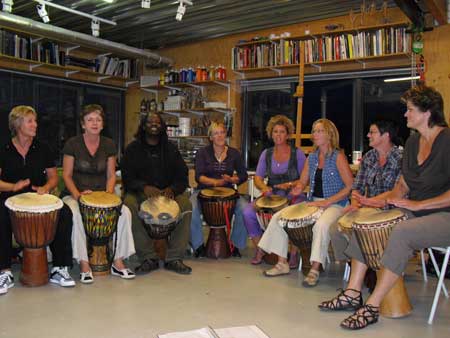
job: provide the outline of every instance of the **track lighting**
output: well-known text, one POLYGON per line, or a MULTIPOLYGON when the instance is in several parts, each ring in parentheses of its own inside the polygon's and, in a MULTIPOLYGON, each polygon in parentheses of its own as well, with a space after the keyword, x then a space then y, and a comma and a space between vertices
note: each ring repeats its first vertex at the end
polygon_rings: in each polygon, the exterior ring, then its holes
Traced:
POLYGON ((2 2, 2 9, 4 12, 8 12, 10 13, 12 12, 13 0, 4 0, 0 1, 2 2))
POLYGON ((151 4, 151 0, 142 0, 141 5, 142 8, 150 8, 151 4))
POLYGON ((177 21, 181 21, 186 11, 186 5, 193 5, 193 2, 189 0, 177 0, 176 2, 180 3, 177 9, 176 17, 175 17, 177 21))
POLYGON ((50 20, 48 13, 46 9, 45 4, 40 4, 36 5, 37 10, 40 17, 44 23, 48 23, 50 20))
POLYGON ((95 37, 98 37, 100 34, 100 21, 95 19, 94 18, 91 22, 92 35, 95 37))

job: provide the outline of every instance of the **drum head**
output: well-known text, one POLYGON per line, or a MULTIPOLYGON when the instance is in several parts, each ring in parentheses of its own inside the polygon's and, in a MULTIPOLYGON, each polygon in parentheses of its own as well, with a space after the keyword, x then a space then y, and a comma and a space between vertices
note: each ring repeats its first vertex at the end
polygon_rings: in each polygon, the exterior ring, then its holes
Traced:
POLYGON ((160 196, 148 199, 141 204, 140 209, 140 215, 146 223, 151 224, 161 224, 165 225, 174 222, 178 220, 180 214, 180 210, 179 206, 177 202, 164 196, 160 196))
POLYGON ((389 210, 377 210, 376 212, 366 215, 362 215, 356 218, 353 223, 357 224, 370 225, 382 224, 400 218, 405 217, 405 214, 399 209, 393 209, 389 210))
POLYGON ((103 191, 95 191, 89 194, 83 195, 80 198, 80 202, 87 206, 94 207, 106 208, 119 206, 122 202, 121 199, 117 195, 103 191))
POLYGON ((317 212, 320 208, 313 206, 308 206, 304 203, 299 203, 301 204, 292 205, 288 207, 287 207, 280 212, 280 219, 291 220, 295 220, 304 218, 312 215, 317 212))
POLYGON ((257 199, 255 203, 255 204, 257 208, 268 208, 273 209, 278 208, 284 205, 288 202, 287 198, 276 195, 272 195, 270 196, 263 196, 257 199))
POLYGON ((200 193, 204 196, 209 197, 229 197, 235 194, 236 192, 234 189, 225 187, 213 187, 215 188, 210 188, 202 189, 200 193))
POLYGON ((348 229, 352 229, 352 225, 355 219, 361 217, 367 217, 367 216, 378 212, 380 209, 364 207, 355 210, 347 213, 338 220, 338 224, 343 228, 348 229))
POLYGON ((23 212, 38 213, 43 213, 52 211, 60 209, 63 207, 63 202, 57 197, 53 195, 49 194, 45 194, 41 195, 34 193, 29 192, 16 195, 8 198, 5 203, 5 206, 9 209, 13 211, 23 212))

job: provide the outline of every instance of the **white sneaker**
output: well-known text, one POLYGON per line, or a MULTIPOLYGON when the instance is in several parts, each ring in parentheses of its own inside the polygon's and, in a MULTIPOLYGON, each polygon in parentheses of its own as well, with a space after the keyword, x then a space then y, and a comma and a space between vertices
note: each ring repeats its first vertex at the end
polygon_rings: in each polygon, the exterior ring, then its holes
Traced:
POLYGON ((4 272, 0 272, 0 294, 6 294, 8 291, 8 289, 14 286, 14 278, 11 272, 12 271, 2 271, 4 272))
POLYGON ((51 283, 57 284, 64 287, 71 287, 75 286, 75 282, 72 278, 68 271, 68 267, 53 267, 51 271, 50 280, 51 283))
POLYGON ((92 271, 87 271, 89 272, 81 272, 80 275, 80 279, 81 283, 86 284, 92 284, 94 281, 93 274, 92 276, 92 271))

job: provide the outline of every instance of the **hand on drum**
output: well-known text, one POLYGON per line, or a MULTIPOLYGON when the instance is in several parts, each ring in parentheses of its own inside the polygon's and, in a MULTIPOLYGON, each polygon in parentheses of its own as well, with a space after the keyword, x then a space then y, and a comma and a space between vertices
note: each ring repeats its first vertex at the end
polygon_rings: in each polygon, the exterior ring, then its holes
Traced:
POLYGON ((326 208, 330 206, 332 204, 326 199, 322 200, 310 202, 307 202, 306 205, 309 206, 314 206, 322 208, 326 208))
POLYGON ((145 186, 144 187, 144 193, 147 198, 151 198, 156 197, 161 195, 161 191, 157 188, 153 186, 147 185, 145 186))
POLYGON ((365 206, 378 208, 382 208, 386 206, 386 200, 384 199, 378 199, 374 197, 370 198, 363 196, 359 195, 361 196, 358 201, 359 201, 360 204, 365 206))
POLYGON ((409 209, 407 210, 415 211, 423 209, 423 208, 420 201, 416 201, 407 199, 389 199, 388 198, 387 203, 395 206, 399 208, 409 209))
POLYGON ((166 188, 162 191, 162 195, 170 199, 174 199, 174 193, 172 189, 168 187, 166 188))
POLYGON ((350 205, 346 206, 343 210, 344 215, 346 213, 347 213, 358 210, 360 208, 357 206, 353 205, 350 205))
POLYGON ((39 195, 41 195, 49 193, 49 190, 44 186, 32 186, 32 190, 36 192, 39 195))
POLYGON ((278 184, 274 186, 275 188, 283 190, 288 190, 292 188, 292 182, 285 182, 287 183, 278 184))
POLYGON ((267 186, 267 190, 266 188, 263 192, 262 190, 262 195, 266 197, 269 196, 271 196, 273 193, 272 188, 268 187, 267 186))
POLYGON ((26 187, 31 183, 29 178, 24 180, 20 180, 14 184, 13 188, 13 192, 16 192, 21 190, 26 187))
POLYGON ((228 183, 235 184, 237 184, 239 180, 239 178, 238 177, 234 175, 232 176, 225 174, 223 175, 222 176, 223 180, 228 183))

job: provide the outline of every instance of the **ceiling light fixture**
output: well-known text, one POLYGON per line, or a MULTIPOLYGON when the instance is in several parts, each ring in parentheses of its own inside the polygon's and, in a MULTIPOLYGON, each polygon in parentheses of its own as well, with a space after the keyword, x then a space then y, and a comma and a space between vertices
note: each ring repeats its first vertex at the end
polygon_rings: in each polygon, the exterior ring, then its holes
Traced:
POLYGON ((142 8, 146 8, 146 9, 150 8, 151 4, 151 0, 142 0, 141 5, 142 8))
POLYGON ((2 11, 11 13, 12 12, 13 0, 4 0, 0 1, 2 2, 2 11))
POLYGON ((98 37, 100 34, 100 21, 95 19, 94 18, 91 22, 91 26, 92 34, 94 37, 98 37))
POLYGON ((49 1, 43 0, 33 0, 36 2, 40 4, 41 5, 45 5, 47 6, 56 8, 60 10, 86 17, 92 20, 94 20, 116 26, 117 24, 116 22, 98 17, 90 14, 75 10, 49 1))
POLYGON ((39 4, 37 5, 36 6, 37 10, 40 17, 44 23, 46 23, 50 22, 50 19, 48 13, 46 9, 45 4, 39 4))
POLYGON ((186 5, 193 5, 193 2, 189 0, 178 0, 175 2, 180 4, 179 5, 177 9, 176 17, 175 17, 177 21, 181 21, 186 11, 186 5))
POLYGON ((394 78, 384 79, 384 82, 393 82, 404 81, 415 80, 420 79, 420 76, 409 76, 411 77, 406 77, 394 78))

